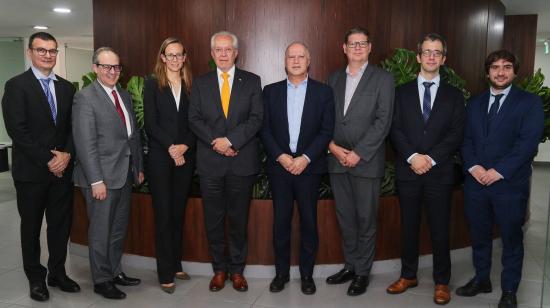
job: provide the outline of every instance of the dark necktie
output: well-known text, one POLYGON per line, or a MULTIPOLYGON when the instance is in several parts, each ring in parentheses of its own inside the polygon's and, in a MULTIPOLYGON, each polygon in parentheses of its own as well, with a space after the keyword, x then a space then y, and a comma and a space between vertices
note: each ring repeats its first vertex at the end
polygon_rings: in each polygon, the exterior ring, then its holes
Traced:
POLYGON ((424 121, 426 124, 430 116, 431 110, 431 94, 430 87, 435 84, 433 83, 435 82, 422 82, 425 87, 424 95, 423 100, 423 109, 422 113, 424 121))
POLYGON ((51 79, 52 78, 47 78, 45 79, 40 79, 41 83, 42 83, 43 89, 47 98, 48 102, 51 112, 54 123, 55 125, 56 123, 56 117, 57 115, 55 103, 54 99, 49 87, 49 83, 51 79))
POLYGON ((120 104, 118 96, 116 91, 114 90, 112 90, 112 94, 114 98, 115 102, 115 106, 118 114, 122 121, 126 128, 126 123, 124 113, 120 104))
POLYGON ((499 109, 500 103, 501 98, 505 95, 503 94, 499 94, 497 95, 493 95, 494 99, 495 98, 493 103, 490 108, 488 114, 488 125, 490 126, 492 121, 496 118, 499 109))

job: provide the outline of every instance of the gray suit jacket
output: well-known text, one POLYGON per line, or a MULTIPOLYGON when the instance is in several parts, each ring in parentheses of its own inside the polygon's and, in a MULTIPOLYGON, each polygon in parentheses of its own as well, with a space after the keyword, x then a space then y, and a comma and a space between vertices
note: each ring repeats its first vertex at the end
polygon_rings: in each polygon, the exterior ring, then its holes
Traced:
POLYGON ((123 187, 128 177, 128 169, 131 163, 134 182, 137 183, 139 174, 143 169, 140 135, 132 105, 131 95, 121 88, 117 88, 125 107, 129 114, 132 133, 129 138, 127 131, 116 110, 115 106, 108 95, 96 79, 92 84, 76 93, 74 97, 72 117, 73 121, 72 130, 77 157, 74 172, 74 181, 76 186, 89 188, 92 183, 103 181, 108 189, 119 189, 123 187))
POLYGON ((345 116, 344 115, 344 107, 346 80, 345 68, 334 73, 328 78, 328 83, 333 89, 335 97, 335 129, 333 137, 333 141, 338 145, 354 151, 362 158, 355 168, 350 168, 342 166, 333 155, 329 153, 328 166, 330 173, 349 173, 356 176, 375 178, 383 177, 384 173, 385 151, 385 139, 389 131, 392 120, 395 90, 393 76, 389 73, 369 63, 354 93, 345 116))

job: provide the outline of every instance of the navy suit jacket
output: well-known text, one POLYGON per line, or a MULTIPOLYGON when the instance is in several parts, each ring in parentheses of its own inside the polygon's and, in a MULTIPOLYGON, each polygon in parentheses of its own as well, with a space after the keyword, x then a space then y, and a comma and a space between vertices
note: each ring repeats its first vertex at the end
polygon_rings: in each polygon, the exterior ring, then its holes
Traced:
POLYGON ((490 91, 486 91, 480 95, 472 99, 467 106, 467 121, 462 152, 464 163, 464 171, 466 175, 465 188, 480 190, 485 187, 477 182, 467 170, 476 164, 488 169, 493 168, 505 178, 489 186, 491 190, 498 193, 500 192, 524 190, 527 184, 532 171, 531 164, 534 157, 543 132, 544 124, 544 114, 540 97, 529 93, 513 86, 500 108, 491 128, 487 128, 487 116, 490 91))
POLYGON ((415 180, 422 176, 427 177, 450 184, 454 182, 454 169, 453 156, 458 151, 463 139, 465 118, 465 107, 463 95, 459 90, 441 81, 435 97, 429 120, 424 124, 419 98, 418 85, 417 79, 414 80, 397 88, 395 98, 394 115, 391 130, 391 136, 392 142, 397 151, 398 157, 396 161, 396 174, 398 180, 415 180), (411 168, 407 160, 413 153, 427 154, 437 163, 429 172, 418 176, 411 168))
POLYGON ((329 86, 309 78, 307 84, 306 92, 296 153, 292 154, 289 145, 289 133, 287 109, 287 79, 266 86, 263 91, 264 113, 264 120, 261 135, 267 156, 266 169, 268 173, 275 174, 288 173, 276 160, 283 153, 295 156, 306 155, 311 161, 302 174, 321 174, 327 172, 327 148, 334 132, 334 98, 332 90, 329 86))

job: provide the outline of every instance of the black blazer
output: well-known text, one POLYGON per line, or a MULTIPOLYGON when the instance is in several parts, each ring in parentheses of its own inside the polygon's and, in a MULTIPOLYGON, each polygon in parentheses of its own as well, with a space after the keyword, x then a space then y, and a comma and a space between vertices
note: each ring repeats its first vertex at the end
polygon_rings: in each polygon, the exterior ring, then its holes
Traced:
MULTIPOLYGON (((31 69, 7 81, 5 85, 5 91, 2 101, 3 116, 8 134, 13 141, 12 170, 13 179, 17 181, 39 182, 56 178, 48 169, 47 164, 53 157, 51 150, 55 149, 71 153, 74 160, 74 148, 71 127, 71 118, 72 104, 75 88, 70 82, 56 75, 58 80, 54 82, 57 106, 57 126, 53 121, 50 108, 45 94, 39 80, 35 77, 31 69)), ((63 180, 70 181, 72 177, 72 160, 63 174, 63 180)))
POLYGON ((436 162, 436 166, 422 176, 430 177, 437 180, 452 183, 454 179, 453 155, 458 151, 464 137, 465 113, 465 105, 462 93, 457 89, 447 84, 442 80, 436 94, 428 123, 424 124, 419 97, 417 78, 401 86, 396 89, 394 116, 390 134, 393 144, 397 151, 396 168, 396 175, 398 180, 413 180, 421 177, 413 172, 406 160, 414 153, 427 154, 436 162))
POLYGON ((189 101, 186 93, 184 89, 185 86, 182 81, 179 110, 176 107, 176 103, 173 95, 171 89, 167 87, 160 90, 156 79, 152 78, 145 81, 144 94, 144 114, 145 128, 148 138, 148 145, 150 150, 160 150, 168 155, 168 148, 173 144, 186 144, 189 148, 184 155, 186 162, 194 160, 194 156, 196 137, 190 129, 188 119, 189 101))
MULTIPOLYGON (((333 135, 334 127, 334 96, 332 90, 329 86, 309 78, 307 82, 307 86, 296 152, 294 156, 307 155, 311 161, 302 174, 322 174, 327 172, 327 147, 333 135)), ((282 153, 292 155, 289 145, 289 132, 287 108, 287 79, 268 85, 263 89, 264 119, 261 135, 267 156, 266 169, 268 173, 288 173, 276 160, 282 153)))
POLYGON ((189 119, 190 128, 198 138, 197 147, 197 168, 199 175, 222 176, 230 173, 240 176, 246 176, 258 173, 259 169, 258 149, 259 143, 257 134, 261 127, 263 118, 263 107, 261 97, 261 84, 260 77, 244 70, 236 69, 231 91, 229 111, 227 120, 222 110, 217 71, 212 71, 195 79, 193 83, 190 100, 189 119), (238 151, 238 155, 233 157, 227 157, 219 154, 212 149, 211 141, 219 137, 227 137, 236 151, 238 151))

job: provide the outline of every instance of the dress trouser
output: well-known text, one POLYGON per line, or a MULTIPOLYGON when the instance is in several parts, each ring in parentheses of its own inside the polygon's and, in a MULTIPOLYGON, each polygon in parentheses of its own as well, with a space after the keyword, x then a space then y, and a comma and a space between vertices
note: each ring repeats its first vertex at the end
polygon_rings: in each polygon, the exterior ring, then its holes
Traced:
POLYGON ((223 176, 216 176, 200 175, 200 181, 201 193, 203 201, 203 205, 207 237, 209 245, 209 251, 212 258, 212 267, 215 272, 220 271, 229 272, 235 274, 242 274, 245 266, 247 254, 247 234, 248 216, 252 191, 252 187, 256 179, 256 175, 246 176, 238 176, 231 174, 223 176), (226 218, 227 216, 228 244, 229 259, 225 254, 226 240, 226 218))
POLYGON ((375 251, 380 186, 381 178, 370 178, 354 176, 347 173, 330 173, 331 184, 336 204, 336 212, 342 234, 343 249, 346 269, 355 271, 355 275, 369 276, 374 259, 375 251))
POLYGON ((21 219, 20 232, 24 271, 29 281, 34 282, 44 281, 48 270, 52 276, 65 276, 65 264, 67 253, 67 244, 73 219, 73 184, 65 179, 52 179, 47 181, 38 183, 14 181, 17 197, 17 206, 21 219), (46 217, 47 229, 47 239, 49 256, 47 269, 40 264, 40 234, 44 213, 46 217))
POLYGON ((94 284, 97 284, 112 280, 116 276, 122 272, 121 263, 126 235, 130 208, 132 184, 131 173, 129 173, 125 185, 120 189, 107 189, 107 195, 105 200, 98 200, 92 197, 92 192, 91 188, 81 188, 87 205, 87 211, 89 223, 88 234, 89 244, 89 254, 92 278, 94 284))
POLYGON ((148 173, 149 187, 151 191, 154 211, 155 215, 155 245, 158 279, 161 284, 173 283, 175 273, 183 271, 181 263, 182 257, 182 231, 185 213, 194 167, 192 163, 187 161, 183 166, 175 166, 174 161, 165 150, 161 153, 156 149, 150 149, 148 164, 149 169, 148 173))

